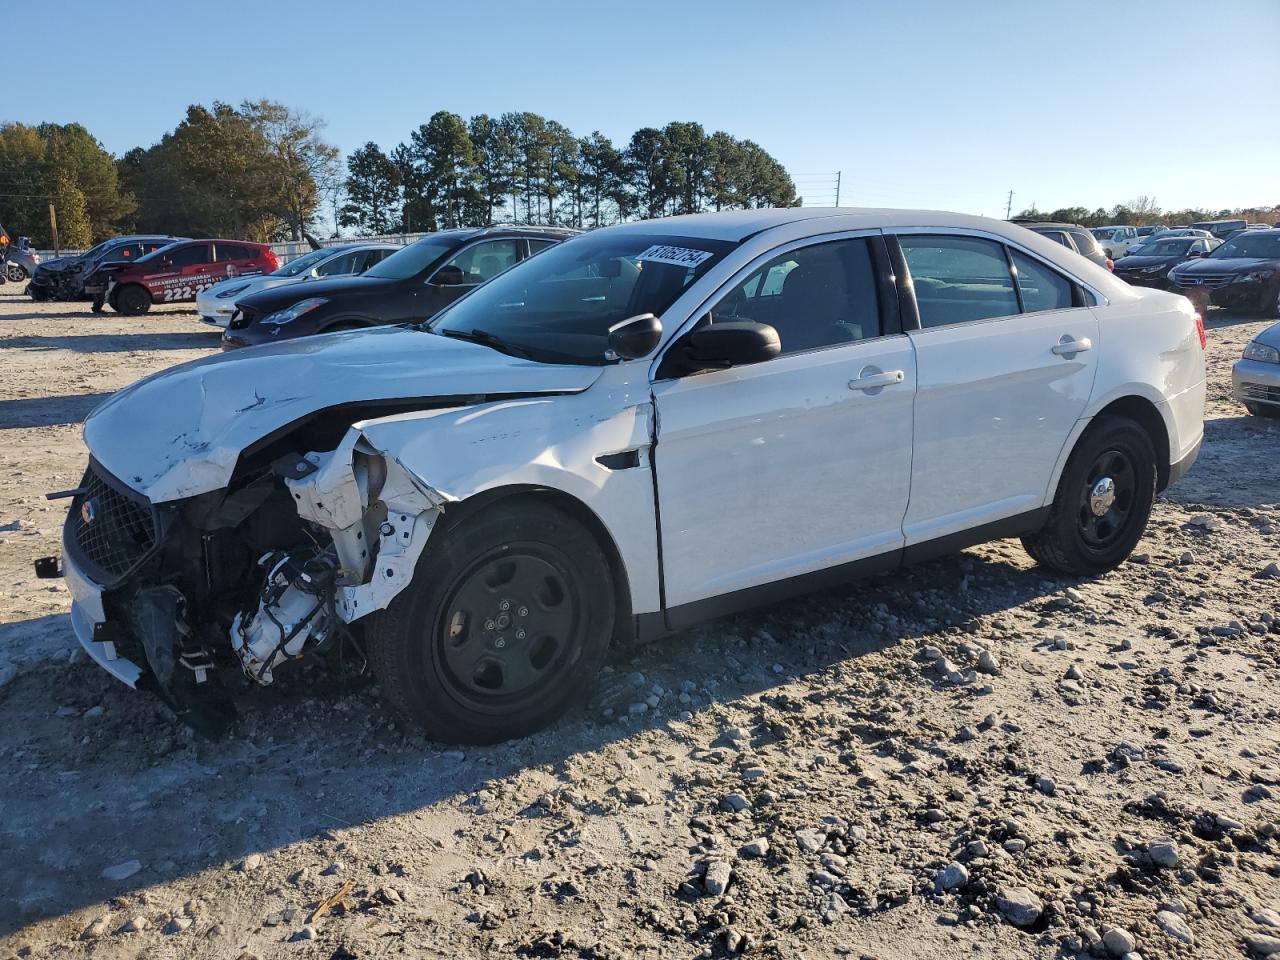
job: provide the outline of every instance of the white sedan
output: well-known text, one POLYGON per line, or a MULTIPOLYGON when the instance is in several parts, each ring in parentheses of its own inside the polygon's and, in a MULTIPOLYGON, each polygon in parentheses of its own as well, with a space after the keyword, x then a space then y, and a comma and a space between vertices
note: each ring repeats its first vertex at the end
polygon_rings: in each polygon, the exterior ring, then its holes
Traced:
POLYGON ((271 273, 231 278, 204 289, 197 296, 197 311, 203 322, 226 329, 235 308, 236 301, 270 288, 316 279, 362 273, 402 247, 398 245, 385 243, 353 243, 320 248, 288 262, 271 273))
POLYGON ((1036 562, 1065 575, 1101 575, 1126 559, 1143 534, 1155 495, 1190 467, 1201 445, 1205 382, 1203 325, 1186 298, 1131 286, 1050 240, 1005 222, 942 213, 796 208, 677 217, 596 230, 544 251, 470 292, 427 324, 325 335, 198 360, 150 377, 112 397, 85 421, 91 464, 73 498, 63 540, 75 631, 90 656, 125 683, 159 688, 187 721, 217 727, 229 714, 215 668, 232 663, 261 685, 305 655, 330 650, 373 666, 392 705, 439 741, 492 743, 551 723, 590 683, 612 642, 670 633, 702 620, 993 538, 1019 536, 1036 562))

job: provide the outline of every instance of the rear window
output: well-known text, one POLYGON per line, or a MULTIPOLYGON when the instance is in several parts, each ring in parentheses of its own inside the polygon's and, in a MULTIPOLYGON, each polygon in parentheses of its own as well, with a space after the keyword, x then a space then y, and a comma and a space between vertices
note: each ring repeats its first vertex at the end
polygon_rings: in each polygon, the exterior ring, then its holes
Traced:
POLYGON ((1077 250, 1084 255, 1096 255, 1099 251, 1098 246, 1092 234, 1082 230, 1069 231, 1070 235, 1075 242, 1077 250))
POLYGON ((225 244, 217 244, 217 258, 218 262, 252 260, 259 254, 257 249, 239 245, 225 244))

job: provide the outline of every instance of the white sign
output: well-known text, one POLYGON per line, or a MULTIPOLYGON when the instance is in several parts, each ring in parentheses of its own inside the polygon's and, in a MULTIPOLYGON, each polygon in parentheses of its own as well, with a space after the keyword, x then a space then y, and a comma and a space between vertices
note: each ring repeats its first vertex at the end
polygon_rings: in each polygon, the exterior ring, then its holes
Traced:
POLYGON ((666 245, 653 245, 638 255, 637 260, 663 263, 694 268, 713 256, 712 253, 695 249, 666 245))

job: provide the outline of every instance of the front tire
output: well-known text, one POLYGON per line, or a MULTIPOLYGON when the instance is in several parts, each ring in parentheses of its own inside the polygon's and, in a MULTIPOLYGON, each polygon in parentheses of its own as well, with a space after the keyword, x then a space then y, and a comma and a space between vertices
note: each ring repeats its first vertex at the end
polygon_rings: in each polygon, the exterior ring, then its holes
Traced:
POLYGON ((20 264, 11 262, 7 264, 6 273, 8 280, 17 283, 24 281, 28 275, 26 269, 20 264))
POLYGON ((370 658, 388 701, 436 741, 465 744, 490 744, 528 735, 556 720, 590 684, 606 656, 616 617, 613 580, 608 561, 594 536, 574 518, 556 507, 514 498, 452 521, 445 512, 419 563, 413 580, 372 623, 369 633, 370 658))
POLYGON ((1151 438, 1136 422, 1119 417, 1101 417, 1084 433, 1067 462, 1045 527, 1022 538, 1023 546, 1037 563, 1070 575, 1083 576, 1100 574, 1115 568, 1128 557, 1144 533, 1153 504, 1157 480, 1156 454, 1151 438))
POLYGON ((1270 419, 1280 419, 1280 407, 1276 407, 1268 405, 1263 405, 1246 402, 1243 404, 1249 414, 1263 418, 1270 419))
POLYGON ((150 292, 139 284, 129 284, 116 291, 112 299, 112 305, 117 312, 129 316, 135 316, 142 315, 148 312, 152 304, 152 298, 150 292))

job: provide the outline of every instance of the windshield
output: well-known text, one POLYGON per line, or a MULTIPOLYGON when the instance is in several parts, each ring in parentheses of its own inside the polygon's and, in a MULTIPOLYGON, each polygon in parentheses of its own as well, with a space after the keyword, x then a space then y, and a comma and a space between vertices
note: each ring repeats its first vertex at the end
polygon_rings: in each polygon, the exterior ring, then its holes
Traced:
POLYGON ((120 239, 116 238, 100 243, 84 253, 80 255, 79 259, 88 261, 94 259, 113 246, 121 243, 120 239))
POLYGON ((291 261, 269 274, 275 277, 295 277, 300 276, 327 258, 341 252, 342 248, 323 248, 319 250, 312 251, 291 261))
POLYGON ((1171 238, 1149 242, 1131 252, 1130 256, 1143 256, 1162 257, 1185 256, 1194 240, 1192 239, 1177 239, 1171 238))
POLYGON ((661 316, 679 295, 737 245, 729 241, 604 230, 564 242, 507 270, 442 312, 429 328, 435 333, 489 339, 497 347, 549 362, 601 364, 609 360, 608 329, 618 322, 646 312, 661 316))
POLYGON ((429 237, 418 241, 387 257, 374 267, 366 271, 362 276, 398 280, 407 279, 421 272, 457 247, 457 236, 448 240, 429 237))
POLYGON ((1213 251, 1211 258, 1227 258, 1280 259, 1280 233, 1263 234, 1259 232, 1250 234, 1240 234, 1224 243, 1213 251))

